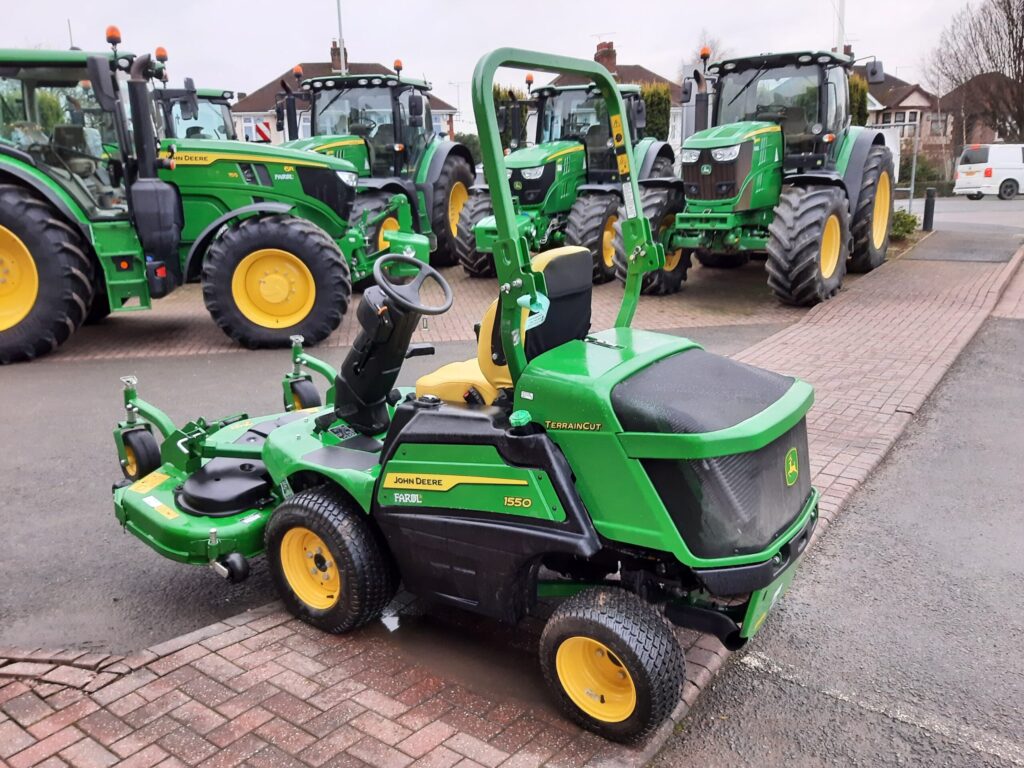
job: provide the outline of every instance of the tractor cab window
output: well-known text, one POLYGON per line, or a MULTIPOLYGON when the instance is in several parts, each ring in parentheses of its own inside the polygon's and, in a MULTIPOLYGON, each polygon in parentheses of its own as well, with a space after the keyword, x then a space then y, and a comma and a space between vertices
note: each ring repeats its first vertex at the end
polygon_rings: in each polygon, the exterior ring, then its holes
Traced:
POLYGON ((197 114, 195 118, 188 120, 182 118, 180 101, 176 101, 172 104, 171 113, 175 136, 183 138, 230 140, 235 138, 230 109, 226 103, 212 101, 205 99, 199 99, 197 114))
POLYGON ((0 69, 0 141, 28 153, 53 178, 88 210, 100 215, 118 214, 125 210, 119 169, 121 156, 112 115, 102 110, 96 99, 84 67, 39 67, 0 69))
POLYGON ((598 94, 590 94, 584 89, 557 92, 544 98, 541 108, 541 119, 538 126, 538 143, 543 143, 561 140, 581 140, 588 144, 595 133, 610 134, 607 122, 607 111, 603 98, 598 94))
POLYGON ((716 107, 716 125, 748 121, 771 121, 781 125, 787 145, 805 143, 813 134, 811 129, 819 120, 819 88, 821 79, 819 66, 786 65, 781 67, 748 69, 738 72, 728 72, 721 77, 717 86, 716 107))
POLYGON ((827 111, 825 126, 830 132, 838 132, 844 130, 849 116, 849 89, 846 72, 841 66, 835 66, 828 69, 827 80, 827 91, 826 95, 827 111))
POLYGON ((354 87, 352 88, 326 89, 315 92, 313 110, 313 127, 315 135, 354 135, 364 139, 368 147, 373 176, 386 176, 394 173, 396 135, 390 87, 354 87))

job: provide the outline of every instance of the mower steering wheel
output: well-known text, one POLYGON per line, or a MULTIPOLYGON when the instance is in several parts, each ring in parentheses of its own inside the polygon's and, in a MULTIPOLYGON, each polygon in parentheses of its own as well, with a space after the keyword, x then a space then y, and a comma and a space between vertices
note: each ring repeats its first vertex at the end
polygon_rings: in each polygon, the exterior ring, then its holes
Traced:
POLYGON ((425 315, 439 315, 451 308, 453 301, 453 293, 449 284, 435 268, 413 257, 400 254, 386 254, 374 262, 373 271, 374 280, 384 293, 403 309, 425 315), (392 283, 384 271, 384 266, 390 263, 396 263, 404 265, 418 267, 417 275, 406 284, 392 283), (423 284, 428 278, 434 280, 443 291, 443 300, 440 305, 432 306, 423 304, 420 300, 420 290, 423 284))

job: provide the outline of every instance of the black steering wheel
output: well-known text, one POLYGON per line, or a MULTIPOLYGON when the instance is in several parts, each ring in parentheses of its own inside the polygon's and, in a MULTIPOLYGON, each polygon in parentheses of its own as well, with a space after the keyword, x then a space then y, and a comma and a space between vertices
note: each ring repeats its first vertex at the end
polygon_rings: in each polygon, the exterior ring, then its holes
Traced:
POLYGON ((400 254, 386 254, 375 261, 373 268, 374 279, 385 295, 397 303, 403 309, 425 315, 439 315, 451 308, 453 301, 453 293, 449 284, 435 268, 413 257, 400 254), (384 271, 384 266, 393 263, 417 267, 419 272, 409 282, 400 284, 392 282, 384 271), (420 290, 423 284, 428 278, 434 280, 443 290, 443 300, 440 305, 430 306, 420 302, 420 290))

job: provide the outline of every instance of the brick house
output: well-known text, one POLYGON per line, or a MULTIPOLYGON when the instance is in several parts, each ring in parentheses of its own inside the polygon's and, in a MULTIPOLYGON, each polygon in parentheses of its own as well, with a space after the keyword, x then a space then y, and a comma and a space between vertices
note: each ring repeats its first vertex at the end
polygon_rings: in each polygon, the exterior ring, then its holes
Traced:
MULTIPOLYGON (((277 95, 282 89, 280 83, 282 79, 294 88, 295 81, 290 68, 262 86, 240 98, 232 107, 237 135, 242 140, 256 141, 262 138, 261 134, 267 135, 273 144, 284 142, 284 137, 276 128, 275 106, 277 95)), ((430 93, 429 101, 435 132, 453 138, 456 107, 430 93)), ((326 62, 304 62, 300 64, 305 78, 327 76, 341 72, 341 50, 335 40, 330 49, 331 60, 326 62)), ((395 74, 391 68, 379 63, 355 62, 347 61, 347 69, 350 74, 395 74)), ((310 126, 309 112, 300 112, 299 128, 300 138, 309 137, 310 126)))

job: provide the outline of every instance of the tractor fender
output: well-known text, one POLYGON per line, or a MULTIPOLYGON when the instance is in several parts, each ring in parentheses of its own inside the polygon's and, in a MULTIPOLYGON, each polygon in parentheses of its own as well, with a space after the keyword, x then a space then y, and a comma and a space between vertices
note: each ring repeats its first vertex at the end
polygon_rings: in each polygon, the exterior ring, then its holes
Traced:
MULTIPOLYGON (((88 227, 82 220, 82 214, 76 215, 75 211, 51 189, 44 184, 39 183, 37 177, 15 166, 5 165, 0 168, 0 182, 4 181, 6 176, 16 179, 19 185, 26 187, 38 194, 57 209, 64 217, 66 222, 76 227, 86 241, 92 243, 92 237, 88 227)), ((31 156, 23 153, 31 161, 31 156)), ((34 160, 30 164, 35 165, 34 160)))
POLYGON ((434 186, 441 173, 445 160, 452 154, 462 157, 469 165, 471 170, 476 170, 471 154, 466 146, 460 143, 449 141, 440 141, 436 150, 431 157, 423 183, 417 184, 417 188, 424 194, 428 215, 433 211, 434 201, 434 186))
POLYGON ((834 171, 823 170, 821 171, 813 171, 789 175, 784 178, 784 184, 801 187, 812 186, 834 186, 844 191, 849 199, 849 191, 846 187, 846 183, 841 175, 834 171))
POLYGON ((675 155, 673 150, 667 142, 663 141, 654 141, 647 149, 642 160, 637 177, 639 179, 644 179, 649 176, 656 160, 660 157, 664 157, 670 160, 674 167, 675 159, 675 155))
POLYGON ((685 194, 685 187, 684 183, 681 179, 674 177, 668 178, 640 178, 637 183, 640 188, 665 188, 676 189, 681 194, 685 194))
POLYGON ((621 198, 622 194, 620 185, 613 183, 588 183, 577 186, 577 196, 581 196, 588 193, 597 193, 602 194, 611 193, 615 194, 621 198))
POLYGON ((192 245, 187 256, 183 273, 185 282, 198 278, 203 255, 214 238, 221 228, 233 219, 254 214, 267 215, 288 213, 294 206, 286 203, 272 202, 263 202, 243 206, 223 214, 204 228, 192 245))
POLYGON ((843 177, 847 190, 848 199, 851 212, 856 210, 861 189, 865 165, 869 153, 873 146, 885 145, 884 135, 879 131, 865 129, 857 132, 852 150, 843 177))
MULTIPOLYGON (((419 215, 419 208, 417 192, 417 185, 410 180, 397 177, 378 178, 368 177, 359 179, 358 186, 369 190, 386 192, 397 195, 402 195, 409 201, 415 232, 422 234, 419 215)), ((431 201, 428 196, 428 206, 431 201)))

